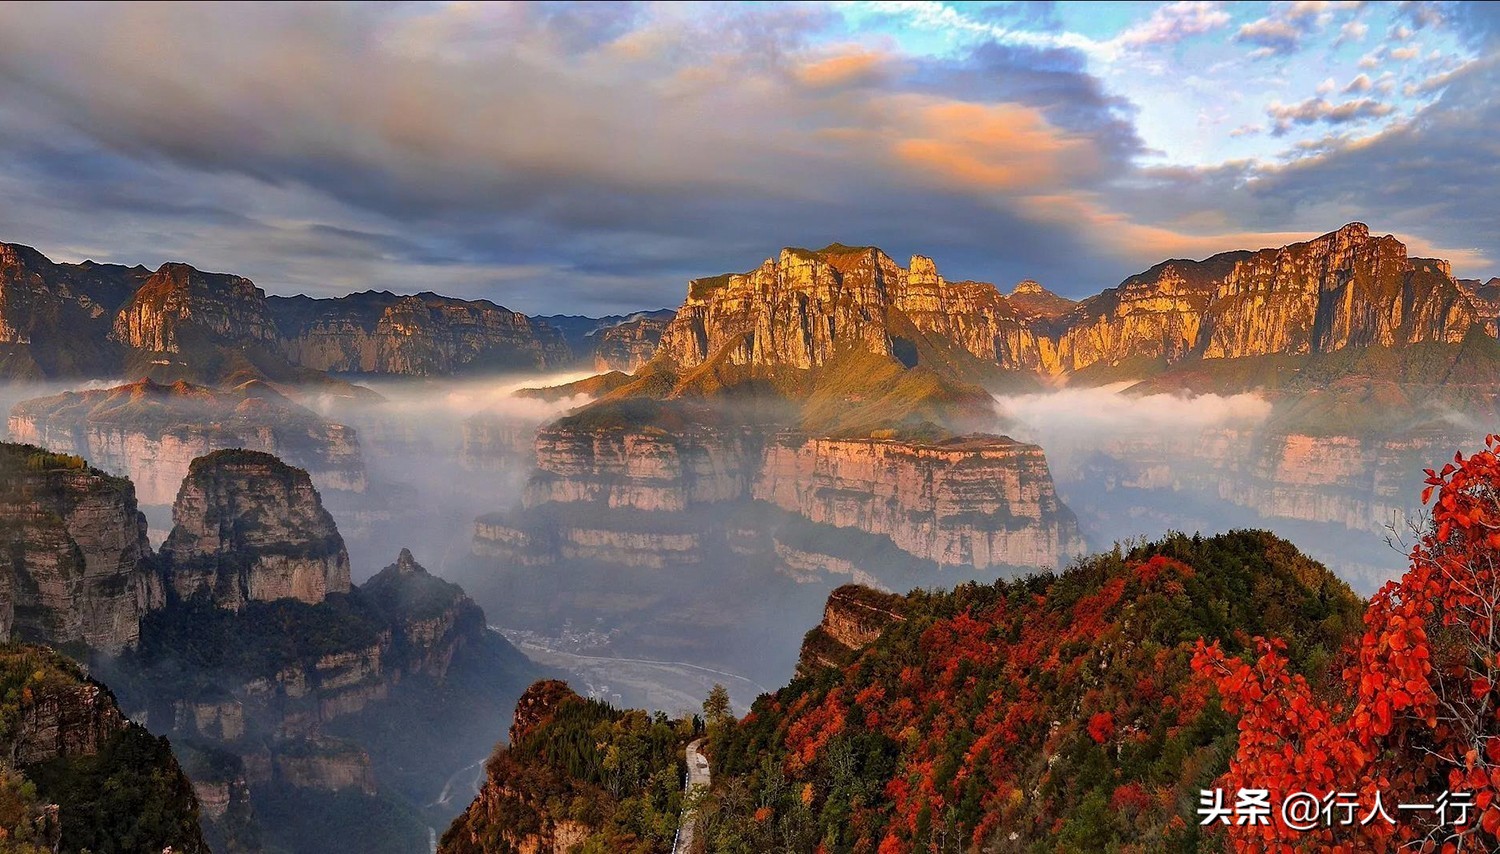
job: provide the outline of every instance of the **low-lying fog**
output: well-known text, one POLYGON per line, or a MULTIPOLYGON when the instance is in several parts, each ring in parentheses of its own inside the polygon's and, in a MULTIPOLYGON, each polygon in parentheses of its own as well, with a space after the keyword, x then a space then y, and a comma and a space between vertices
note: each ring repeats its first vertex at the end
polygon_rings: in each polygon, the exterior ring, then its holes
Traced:
MULTIPOLYGON (((1421 480, 1416 460, 1380 458, 1355 442, 1309 441, 1290 449, 1270 450, 1257 437, 1274 412, 1272 403, 1256 394, 1129 397, 1117 386, 997 397, 995 430, 1044 447, 1062 499, 1075 511, 1091 548, 1104 549, 1122 539, 1159 536, 1169 530, 1214 532, 1239 527, 1266 527, 1281 533, 1340 573, 1364 594, 1401 570, 1404 559, 1386 545, 1381 528, 1415 506, 1421 480), (1406 482, 1409 488, 1377 495, 1376 483, 1406 482)), ((521 388, 559 385, 589 376, 583 372, 473 379, 366 379, 359 383, 381 395, 379 402, 303 393, 296 398, 313 412, 357 430, 370 480, 364 496, 326 496, 350 550, 355 580, 362 581, 393 561, 399 549, 407 546, 429 570, 465 586, 491 614, 504 611, 505 589, 493 583, 494 567, 469 557, 475 517, 516 507, 530 473, 529 442, 536 427, 587 401, 581 396, 555 402, 513 396, 521 388)), ((814 585, 787 593, 820 601, 760 609, 754 636, 790 638, 792 647, 817 618, 823 592, 814 585)), ((111 382, 0 385, 0 404, 7 410, 20 400, 70 389, 110 387, 111 382)), ((790 675, 783 648, 772 669, 749 649, 743 675, 774 686, 790 675)), ((515 570, 553 586, 570 583, 557 567, 515 570)), ((704 564, 697 580, 710 599, 719 567, 704 564)), ((163 507, 148 509, 156 538, 171 524, 163 507)), ((744 680, 729 679, 738 705, 748 701, 744 680)), ((705 651, 703 658, 685 665, 717 667, 725 660, 705 651)), ((588 636, 594 627, 571 625, 565 631, 588 636)))
MULTIPOLYGON (((1124 393, 1130 382, 1115 385, 996 397, 997 431, 1044 448, 1061 497, 1075 512, 1091 549, 1104 549, 1118 541, 1157 537, 1170 530, 1208 533, 1237 528, 1266 528, 1288 538, 1367 595, 1404 568, 1404 555, 1388 541, 1394 536, 1408 538, 1422 482, 1420 468, 1453 449, 1416 449, 1402 455, 1352 436, 1306 436, 1289 440, 1267 425, 1276 407, 1259 394, 1158 394, 1135 396, 1124 393)), ((1473 419, 1448 418, 1462 435, 1473 419)))

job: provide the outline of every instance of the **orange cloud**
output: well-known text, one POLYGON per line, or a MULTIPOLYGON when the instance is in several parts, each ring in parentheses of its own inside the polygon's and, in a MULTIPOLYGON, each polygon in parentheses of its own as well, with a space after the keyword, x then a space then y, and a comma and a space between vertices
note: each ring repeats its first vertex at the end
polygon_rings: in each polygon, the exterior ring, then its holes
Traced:
POLYGON ((890 123, 889 151, 899 161, 950 187, 1006 192, 1042 190, 1094 173, 1099 167, 1099 156, 1090 141, 1054 127, 1035 109, 1011 103, 983 104, 912 95, 887 97, 880 105, 890 123))
POLYGON ((794 69, 795 76, 802 84, 814 88, 824 88, 840 86, 869 79, 877 74, 889 59, 888 55, 860 46, 849 46, 829 55, 801 64, 794 69))

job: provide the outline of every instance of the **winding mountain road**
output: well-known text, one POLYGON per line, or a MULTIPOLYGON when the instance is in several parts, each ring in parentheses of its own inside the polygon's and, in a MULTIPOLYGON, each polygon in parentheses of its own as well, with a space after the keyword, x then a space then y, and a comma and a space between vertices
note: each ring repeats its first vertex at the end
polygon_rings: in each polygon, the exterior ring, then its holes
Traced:
POLYGON ((708 759, 701 751, 702 738, 690 742, 686 747, 685 752, 688 771, 684 789, 689 801, 684 808, 677 834, 674 841, 673 854, 690 854, 693 848, 695 819, 691 798, 694 792, 700 789, 706 791, 710 784, 710 771, 708 759))

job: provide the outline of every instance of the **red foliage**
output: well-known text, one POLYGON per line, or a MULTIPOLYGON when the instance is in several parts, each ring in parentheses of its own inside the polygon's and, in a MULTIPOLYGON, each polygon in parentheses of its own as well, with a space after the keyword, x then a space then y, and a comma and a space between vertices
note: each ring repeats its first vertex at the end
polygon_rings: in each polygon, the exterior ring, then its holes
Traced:
POLYGON ((1103 744, 1113 738, 1115 731, 1115 723, 1113 715, 1108 712, 1100 712, 1093 715, 1088 722, 1087 731, 1090 737, 1097 743, 1103 744))
POLYGON ((1214 680, 1229 711, 1241 713, 1239 746, 1223 787, 1271 789, 1273 805, 1289 792, 1357 792, 1365 805, 1380 791, 1384 803, 1431 803, 1441 791, 1472 792, 1478 818, 1463 826, 1434 829, 1431 814, 1402 815, 1395 821, 1301 832, 1286 827, 1274 810, 1270 826, 1233 826, 1228 831, 1237 850, 1247 852, 1383 850, 1398 842, 1422 847, 1443 839, 1443 850, 1496 850, 1500 845, 1500 707, 1495 687, 1500 675, 1500 436, 1489 436, 1483 450, 1466 459, 1460 454, 1439 472, 1429 470, 1423 503, 1433 502, 1430 525, 1410 554, 1410 570, 1381 589, 1369 604, 1355 661, 1344 671, 1338 700, 1319 699, 1301 676, 1290 674, 1279 642, 1259 640, 1260 656, 1253 664, 1225 655, 1218 645, 1199 644, 1193 667, 1214 680))
POLYGON ((1164 555, 1156 555, 1134 567, 1137 579, 1146 584, 1150 584, 1165 576, 1176 575, 1181 578, 1193 578, 1194 570, 1185 563, 1164 555))

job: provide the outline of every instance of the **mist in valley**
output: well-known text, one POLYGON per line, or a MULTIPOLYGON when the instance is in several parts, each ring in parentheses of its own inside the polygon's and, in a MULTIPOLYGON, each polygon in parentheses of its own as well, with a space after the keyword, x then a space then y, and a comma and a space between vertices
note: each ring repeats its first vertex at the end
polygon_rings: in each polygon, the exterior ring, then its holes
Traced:
MULTIPOLYGON (((322 418, 355 429, 368 480, 363 493, 323 489, 324 500, 347 543, 355 583, 371 578, 407 547, 429 571, 461 585, 485 610, 491 625, 540 663, 571 674, 581 690, 621 704, 690 712, 715 681, 725 683, 741 711, 760 693, 790 679, 803 634, 819 621, 826 594, 850 576, 796 576, 771 556, 715 553, 694 564, 657 569, 565 560, 544 566, 511 565, 473 553, 476 517, 517 512, 533 468, 532 439, 537 428, 588 402, 585 395, 556 400, 514 394, 521 389, 562 385, 591 375, 585 372, 450 379, 358 379, 374 395, 362 398, 302 389, 282 389, 289 398, 322 418)), ((1121 386, 998 396, 993 431, 1042 446, 1062 500, 1075 512, 1090 550, 1173 531, 1211 533, 1245 526, 1273 529, 1331 567, 1364 594, 1402 569, 1403 556, 1386 543, 1385 527, 1400 528, 1420 489, 1420 466, 1328 439, 1291 450, 1265 444, 1277 406, 1261 395, 1129 395, 1121 386), (1288 484, 1283 459, 1295 450, 1309 473, 1288 484)), ((910 559, 851 534, 862 565, 890 589, 951 587, 971 578, 991 581, 997 573, 963 573, 910 559)), ((636 520, 636 524, 690 530, 785 529, 796 522, 754 506, 733 505, 636 520)), ((28 398, 116 383, 93 381, 76 383, 10 384, 0 388, 5 409, 28 398)), ((156 545, 171 525, 169 506, 144 506, 156 545)), ((833 551, 851 548, 842 529, 812 529, 801 536, 839 541, 833 551)))
POLYGON ((1483 440, 1478 419, 1450 411, 1443 419, 1453 430, 1411 441, 1332 433, 1312 436, 1291 435, 1276 423, 1280 405, 1259 394, 1128 394, 1129 382, 1094 388, 1064 388, 1046 393, 996 396, 997 431, 1043 447, 1061 498, 1075 511, 1091 550, 1104 550, 1119 542, 1157 538, 1170 531, 1213 533, 1240 528, 1266 528, 1288 539, 1366 595, 1403 571, 1413 525, 1420 522, 1421 469, 1450 456, 1453 450, 1483 440))

